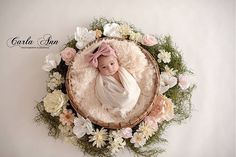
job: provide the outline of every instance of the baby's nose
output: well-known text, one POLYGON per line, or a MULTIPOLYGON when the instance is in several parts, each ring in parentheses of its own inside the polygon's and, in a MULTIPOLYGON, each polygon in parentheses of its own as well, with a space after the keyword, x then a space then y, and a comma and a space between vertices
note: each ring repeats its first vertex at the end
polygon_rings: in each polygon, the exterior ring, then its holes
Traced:
POLYGON ((112 70, 112 66, 109 65, 108 68, 109 71, 112 70))

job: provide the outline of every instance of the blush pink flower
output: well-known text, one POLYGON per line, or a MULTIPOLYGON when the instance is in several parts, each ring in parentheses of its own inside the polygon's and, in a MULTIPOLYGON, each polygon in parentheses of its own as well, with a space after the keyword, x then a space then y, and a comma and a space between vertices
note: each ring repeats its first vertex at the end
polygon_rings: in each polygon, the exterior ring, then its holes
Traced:
POLYGON ((186 90, 189 86, 190 84, 188 80, 188 77, 185 75, 180 75, 178 78, 178 84, 182 90, 186 90))
POLYGON ((133 137, 132 136, 132 129, 128 127, 126 128, 122 128, 120 131, 122 137, 126 139, 129 138, 133 137))
POLYGON ((63 51, 62 50, 60 54, 63 61, 65 61, 66 65, 69 65, 74 58, 76 54, 76 50, 72 48, 68 47, 66 47, 63 51))
POLYGON ((72 126, 71 125, 73 124, 74 118, 74 113, 73 115, 72 110, 68 110, 65 108, 64 107, 63 112, 64 113, 60 114, 60 122, 64 125, 72 126))
POLYGON ((144 35, 142 41, 143 39, 142 44, 148 46, 152 46, 157 44, 157 40, 154 36, 150 35, 144 35))

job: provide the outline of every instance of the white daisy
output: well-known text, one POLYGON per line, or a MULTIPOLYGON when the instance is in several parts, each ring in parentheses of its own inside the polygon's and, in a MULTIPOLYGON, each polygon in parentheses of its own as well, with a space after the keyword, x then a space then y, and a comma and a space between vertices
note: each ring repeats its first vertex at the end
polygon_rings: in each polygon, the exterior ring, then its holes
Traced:
POLYGON ((153 135, 155 131, 150 125, 147 124, 149 123, 142 122, 139 126, 138 132, 143 134, 146 139, 147 139, 153 135))
POLYGON ((95 129, 97 130, 91 133, 92 136, 88 137, 90 138, 89 142, 93 142, 93 144, 91 145, 98 147, 96 148, 100 148, 103 147, 106 143, 104 142, 108 140, 107 130, 103 128, 101 130, 95 129))
POLYGON ((146 139, 144 135, 141 133, 136 133, 138 132, 134 133, 134 134, 130 141, 130 142, 135 144, 133 145, 136 147, 141 147, 146 143, 146 139))

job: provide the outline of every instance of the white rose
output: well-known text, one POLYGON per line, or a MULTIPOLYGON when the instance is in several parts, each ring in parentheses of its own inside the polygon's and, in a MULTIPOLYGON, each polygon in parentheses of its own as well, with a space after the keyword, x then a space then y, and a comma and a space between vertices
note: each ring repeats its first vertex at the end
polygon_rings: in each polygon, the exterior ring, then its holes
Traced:
POLYGON ((58 116, 60 113, 62 106, 66 104, 68 100, 68 99, 67 95, 66 95, 59 90, 56 90, 51 93, 48 93, 46 97, 43 100, 45 109, 49 114, 50 112, 52 116, 58 116))
POLYGON ((104 31, 103 33, 105 36, 112 37, 117 37, 121 38, 122 36, 120 33, 120 25, 116 23, 109 23, 103 26, 105 27, 103 27, 104 31))
POLYGON ((92 31, 91 29, 90 32, 87 28, 83 27, 78 27, 76 28, 75 37, 76 42, 77 40, 76 46, 78 49, 82 49, 90 42, 95 40, 96 38, 96 31, 92 31))
POLYGON ((60 54, 55 54, 51 53, 49 54, 45 57, 45 63, 42 67, 43 70, 48 72, 57 67, 57 64, 58 66, 61 60, 61 58, 60 54))
POLYGON ((91 122, 88 118, 86 119, 85 119, 81 116, 78 114, 78 116, 77 114, 78 118, 75 118, 74 121, 73 133, 79 138, 83 137, 86 134, 91 134, 93 131, 93 127, 91 122))

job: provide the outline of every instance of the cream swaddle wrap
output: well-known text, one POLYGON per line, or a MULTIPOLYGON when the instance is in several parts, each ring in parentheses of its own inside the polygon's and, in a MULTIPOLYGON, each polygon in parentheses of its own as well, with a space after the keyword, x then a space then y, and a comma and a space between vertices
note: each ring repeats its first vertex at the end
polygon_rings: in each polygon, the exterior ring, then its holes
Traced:
POLYGON ((121 118, 125 118, 127 113, 133 109, 133 108, 136 104, 139 98, 140 94, 140 89, 136 81, 132 75, 124 68, 120 67, 118 71, 119 76, 121 83, 111 76, 106 76, 99 74, 97 75, 95 89, 96 95, 98 99, 102 104, 102 106, 114 112, 120 112, 121 118))

